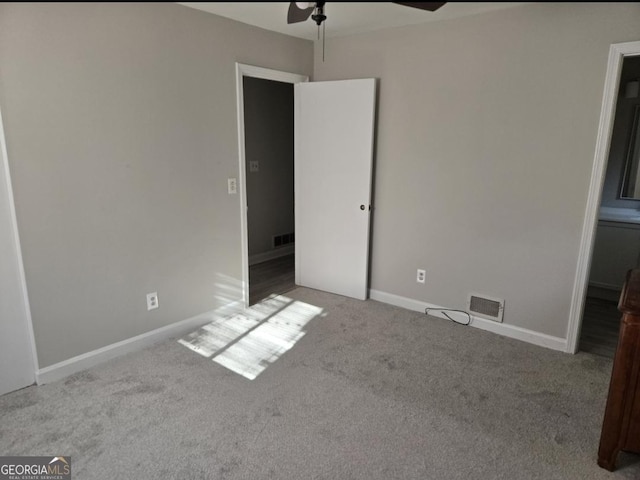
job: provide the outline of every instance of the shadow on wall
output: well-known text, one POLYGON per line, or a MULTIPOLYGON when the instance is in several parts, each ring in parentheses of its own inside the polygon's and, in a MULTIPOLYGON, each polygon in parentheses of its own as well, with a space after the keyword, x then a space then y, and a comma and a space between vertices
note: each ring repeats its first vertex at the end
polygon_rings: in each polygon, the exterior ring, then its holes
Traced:
POLYGON ((215 288, 217 305, 225 306, 234 304, 243 298, 244 292, 244 288, 243 281, 233 277, 219 273, 216 274, 217 282, 216 280, 215 288))

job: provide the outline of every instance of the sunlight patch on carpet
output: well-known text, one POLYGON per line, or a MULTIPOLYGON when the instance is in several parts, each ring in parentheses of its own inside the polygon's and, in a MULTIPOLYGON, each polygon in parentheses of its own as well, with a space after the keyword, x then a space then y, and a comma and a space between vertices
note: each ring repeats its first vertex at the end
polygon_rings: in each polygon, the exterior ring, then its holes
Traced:
POLYGON ((314 318, 323 314, 323 309, 319 307, 291 299, 281 295, 273 295, 263 301, 228 318, 217 319, 177 341, 182 345, 247 378, 253 380, 305 335, 304 327, 314 318))

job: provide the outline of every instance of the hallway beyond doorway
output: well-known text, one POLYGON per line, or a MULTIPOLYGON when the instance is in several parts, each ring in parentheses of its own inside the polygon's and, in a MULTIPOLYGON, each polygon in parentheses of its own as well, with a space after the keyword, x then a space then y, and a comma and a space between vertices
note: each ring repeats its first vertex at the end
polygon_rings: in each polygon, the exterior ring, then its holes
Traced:
POLYGON ((579 350, 613 359, 617 345, 621 318, 622 314, 617 310, 617 302, 593 297, 587 297, 585 304, 582 328, 580 339, 579 350))
POLYGON ((271 294, 283 294, 295 288, 295 255, 285 256, 250 266, 249 270, 250 284, 250 290, 249 295, 250 301, 250 305, 253 305, 271 294))

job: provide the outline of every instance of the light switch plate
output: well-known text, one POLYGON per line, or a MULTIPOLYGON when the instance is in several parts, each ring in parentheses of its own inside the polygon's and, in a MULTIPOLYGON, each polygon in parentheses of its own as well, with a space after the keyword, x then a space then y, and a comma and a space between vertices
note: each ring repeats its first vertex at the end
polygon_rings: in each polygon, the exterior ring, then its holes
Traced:
POLYGON ((228 181, 228 194, 236 194, 237 192, 237 179, 235 178, 229 178, 228 181))

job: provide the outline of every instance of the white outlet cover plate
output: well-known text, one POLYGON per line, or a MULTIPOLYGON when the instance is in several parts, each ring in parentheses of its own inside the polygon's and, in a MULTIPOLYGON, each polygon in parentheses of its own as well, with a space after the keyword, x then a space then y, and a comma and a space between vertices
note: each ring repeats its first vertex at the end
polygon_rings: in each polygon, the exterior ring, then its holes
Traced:
POLYGON ((157 292, 153 292, 146 295, 147 303, 147 309, 150 310, 157 309, 159 306, 158 296, 157 292))

